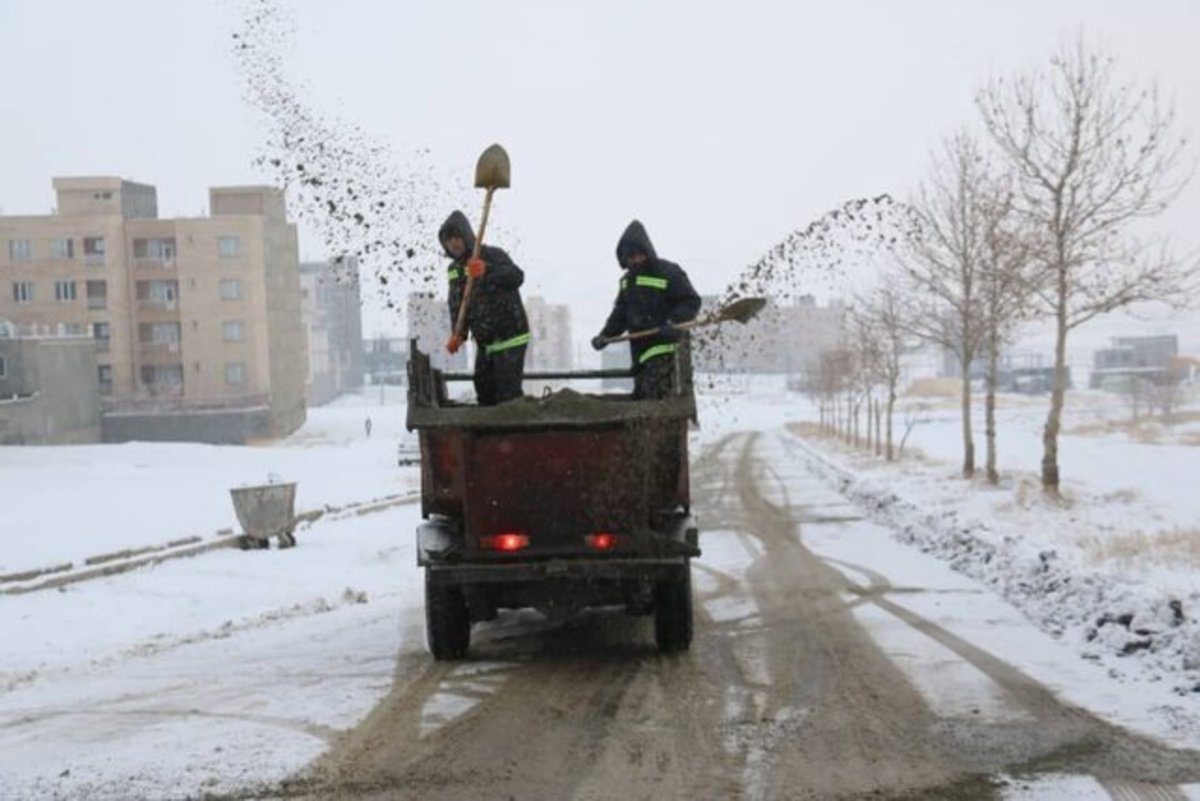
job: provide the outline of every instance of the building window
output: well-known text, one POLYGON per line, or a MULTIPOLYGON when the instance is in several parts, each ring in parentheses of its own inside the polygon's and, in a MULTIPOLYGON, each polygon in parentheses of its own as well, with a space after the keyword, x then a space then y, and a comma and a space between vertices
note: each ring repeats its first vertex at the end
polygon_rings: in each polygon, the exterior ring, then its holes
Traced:
POLYGON ((173 238, 139 238, 133 240, 133 254, 136 262, 150 266, 168 265, 173 264, 176 253, 176 242, 173 238))
POLYGON ((111 395, 113 382, 113 369, 111 365, 99 365, 97 368, 98 381, 100 388, 101 395, 111 395))
POLYGON ((245 381, 245 363, 226 363, 225 368, 225 380, 228 385, 242 385, 245 381))
POLYGON ((220 258, 225 259, 232 258, 236 258, 240 256, 240 237, 236 236, 223 236, 218 238, 218 251, 220 258))
POLYGON ((88 305, 88 309, 105 309, 107 306, 107 282, 103 280, 86 280, 86 290, 88 305))
POLYGON ((34 287, 33 282, 25 281, 21 281, 12 283, 12 296, 14 301, 21 304, 27 304, 33 302, 34 296, 34 287))
POLYGON ((32 248, 31 241, 27 239, 14 239, 9 241, 9 260, 12 262, 26 261, 32 259, 32 248))
POLYGON ((110 346, 111 332, 111 327, 109 322, 97 322, 92 325, 93 338, 96 342, 98 351, 103 352, 107 352, 110 346))
POLYGON ((242 296, 242 287, 240 279, 222 279, 220 282, 220 297, 224 300, 239 300, 242 296))
POLYGON ((51 241, 51 256, 56 259, 72 259, 74 255, 73 243, 73 239, 68 238, 56 238, 51 241))
POLYGON ((177 396, 183 393, 183 368, 181 364, 166 365, 146 366, 141 367, 141 377, 144 388, 153 396, 177 396))
POLYGON ((82 240, 83 246, 84 264, 92 266, 103 266, 105 263, 105 241, 103 237, 86 237, 82 240))
POLYGON ((76 285, 74 281, 55 281, 55 297, 56 301, 65 302, 71 302, 76 300, 76 285))
POLYGON ((76 323, 60 323, 58 327, 60 336, 83 336, 84 332, 82 324, 76 323))
POLYGON ((223 321, 223 334, 225 342, 240 342, 244 340, 244 326, 242 321, 223 321))
POLYGON ((0 354, 0 380, 7 379, 7 369, 6 360, 4 356, 0 354))
POLYGON ((156 281, 138 281, 136 285, 136 296, 139 302, 150 303, 172 307, 177 298, 178 282, 173 280, 160 280, 156 281))
POLYGON ((138 327, 139 341, 144 344, 169 345, 177 344, 180 340, 180 327, 178 322, 158 322, 156 323, 139 323, 138 327))

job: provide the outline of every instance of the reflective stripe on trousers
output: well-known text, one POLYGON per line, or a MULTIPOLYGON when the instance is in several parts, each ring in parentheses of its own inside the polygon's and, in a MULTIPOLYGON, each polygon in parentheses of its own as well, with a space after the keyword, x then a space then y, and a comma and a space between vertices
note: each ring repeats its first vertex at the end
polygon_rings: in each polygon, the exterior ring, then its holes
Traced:
POLYGON ((638 363, 642 364, 649 360, 658 356, 674 353, 676 349, 676 344, 660 344, 647 349, 639 356, 638 363))
POLYGON ((531 332, 524 333, 505 340, 485 345, 483 349, 486 354, 490 355, 524 345, 528 344, 531 340, 531 332))

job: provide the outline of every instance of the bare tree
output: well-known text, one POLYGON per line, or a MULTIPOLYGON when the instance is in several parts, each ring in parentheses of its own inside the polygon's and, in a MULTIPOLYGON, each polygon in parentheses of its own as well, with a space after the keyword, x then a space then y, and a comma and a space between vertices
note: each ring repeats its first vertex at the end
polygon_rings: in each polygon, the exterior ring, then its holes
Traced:
POLYGON ((820 353, 813 368, 810 372, 808 383, 808 392, 817 400, 821 410, 822 427, 823 433, 837 436, 842 433, 842 423, 841 399, 849 380, 848 366, 850 361, 845 350, 836 349, 820 353))
POLYGON ((857 423, 860 411, 866 405, 866 427, 867 435, 866 446, 868 450, 872 447, 872 434, 873 422, 872 407, 874 391, 879 381, 880 363, 883 356, 878 329, 869 309, 857 305, 849 311, 847 322, 848 343, 852 356, 854 402, 856 431, 855 440, 858 445, 857 423))
POLYGON ((875 381, 885 393, 885 399, 876 412, 876 438, 878 443, 882 440, 882 451, 888 461, 894 461, 893 424, 903 357, 908 350, 910 337, 905 301, 895 283, 885 279, 883 285, 870 295, 856 300, 853 324, 861 326, 870 331, 873 340, 872 365, 875 381), (886 420, 886 434, 881 430, 886 420))
POLYGON ((972 477, 975 470, 975 446, 972 429, 970 372, 983 338, 979 277, 983 267, 986 221, 981 215, 985 207, 978 196, 985 186, 986 164, 977 142, 964 133, 947 142, 940 156, 935 158, 929 180, 912 204, 919 232, 900 261, 911 282, 913 314, 908 316, 908 331, 919 338, 942 347, 955 355, 963 374, 961 401, 964 477, 972 477))
POLYGON ((1012 175, 988 176, 986 186, 975 195, 981 206, 978 216, 983 224, 983 244, 979 282, 982 315, 981 326, 981 342, 984 353, 986 477, 990 484, 998 484, 996 405, 1000 354, 1003 346, 1010 342, 1019 323, 1032 315, 1032 293, 1037 284, 1040 266, 1035 259, 1037 232, 1020 231, 1014 209, 1012 175))
POLYGON ((1165 248, 1136 240, 1131 232, 1137 221, 1158 215, 1178 196, 1191 174, 1182 165, 1185 142, 1172 134, 1176 115, 1171 104, 1162 102, 1153 84, 1140 88, 1117 79, 1115 59, 1104 49, 1087 43, 1082 33, 1051 56, 1048 70, 1035 70, 1010 80, 995 79, 977 95, 977 104, 991 138, 1015 168, 1019 181, 1017 199, 1020 214, 1045 243, 1041 257, 1048 275, 1037 293, 1056 324, 1055 380, 1043 435, 1042 486, 1055 493, 1059 488, 1058 440, 1067 381, 1066 344, 1069 332, 1097 316, 1139 301, 1177 298, 1194 273, 1169 257, 1165 248))
POLYGON ((930 409, 929 404, 922 402, 920 403, 912 404, 905 407, 903 416, 904 430, 897 447, 898 453, 902 457, 907 440, 916 426, 926 422, 926 415, 930 409))
POLYGON ((1157 379, 1147 382, 1148 398, 1151 409, 1157 408, 1165 424, 1172 425, 1176 422, 1175 414, 1179 407, 1183 405, 1185 398, 1185 394, 1183 386, 1184 372, 1179 366, 1173 365, 1157 379))

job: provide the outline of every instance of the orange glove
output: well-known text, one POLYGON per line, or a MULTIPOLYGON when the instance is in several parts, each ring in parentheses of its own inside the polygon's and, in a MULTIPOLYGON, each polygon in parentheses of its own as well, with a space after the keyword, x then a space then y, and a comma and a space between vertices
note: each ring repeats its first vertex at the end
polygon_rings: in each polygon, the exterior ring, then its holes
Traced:
POLYGON ((452 335, 446 345, 447 351, 452 355, 457 353, 464 343, 462 338, 456 335, 452 335))
POLYGON ((474 279, 479 279, 483 277, 487 269, 486 263, 481 259, 470 259, 467 264, 467 271, 470 277, 474 279))

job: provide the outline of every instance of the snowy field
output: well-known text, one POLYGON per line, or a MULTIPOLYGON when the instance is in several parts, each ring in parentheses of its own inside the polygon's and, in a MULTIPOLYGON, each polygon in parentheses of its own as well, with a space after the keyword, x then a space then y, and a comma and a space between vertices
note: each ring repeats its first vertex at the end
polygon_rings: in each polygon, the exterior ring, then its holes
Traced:
MULTIPOLYGON (((46 592, 0 597, 0 628, 7 642, 0 659, 0 798, 158 798, 229 792, 279 781, 316 758, 392 689, 424 671, 421 576, 411 550, 419 508, 400 502, 364 512, 331 513, 296 532, 300 547, 286 551, 220 551, 46 592)), ((1196 527, 1200 513, 1182 478, 1199 475, 1198 449, 1165 435, 1170 444, 1147 444, 1123 433, 1064 436, 1063 463, 1069 506, 1048 506, 1032 489, 1043 403, 1009 398, 1002 414, 1001 443, 1005 484, 994 490, 956 478, 957 417, 946 407, 927 414, 909 439, 925 456, 893 466, 828 440, 796 435, 815 415, 808 401, 773 378, 702 378, 699 419, 691 451, 740 430, 768 431, 768 454, 783 494, 804 492, 872 519, 851 539, 838 523, 803 528, 806 544, 867 593, 882 573, 896 586, 929 586, 925 596, 897 596, 897 607, 934 622, 952 637, 999 655, 1067 700, 1177 746, 1200 744, 1200 695, 1189 688, 1200 676, 1185 667, 1195 641, 1196 566, 1155 551, 1114 556, 1094 540, 1196 527), (1096 626, 1098 607, 1134 619, 1096 626), (1165 603, 1181 599, 1188 623, 1180 626, 1165 603)), ((289 440, 267 447, 136 444, 117 446, 0 449, 0 498, 12 512, 0 534, 3 572, 235 526, 227 489, 274 475, 299 482, 299 510, 407 494, 416 484, 416 470, 394 463, 405 411, 398 391, 383 400, 371 389, 310 413, 308 423, 289 440), (362 429, 368 414, 374 425, 369 440, 362 429)), ((857 618, 941 715, 1006 715, 1004 675, 987 676, 953 659, 959 640, 935 641, 866 605, 857 618)), ((741 580, 749 557, 730 532, 705 531, 705 562, 741 580)), ((1104 798, 1087 779, 1066 777, 1013 786, 1012 798, 1104 798)), ((436 728, 478 702, 479 689, 457 696, 449 684, 425 706, 422 727, 436 728)), ((1121 416, 1100 396, 1070 412, 1072 426, 1121 416)), ((754 609, 737 599, 709 603, 712 620, 753 620, 754 609)), ((697 572, 697 593, 710 580, 697 572)))
POLYGON ((382 398, 378 387, 369 387, 360 394, 344 396, 329 406, 309 410, 308 423, 288 439, 271 445, 239 446, 168 443, 0 448, 0 508, 5 509, 0 529, 0 575, 45 567, 130 548, 151 546, 191 536, 209 537, 222 528, 238 528, 228 490, 242 485, 266 483, 270 477, 297 483, 297 512, 410 492, 415 486, 416 470, 396 470, 396 445, 404 433, 404 387, 389 387, 382 398), (365 436, 365 419, 373 421, 370 439, 365 436))
MULTIPOLYGON (((941 557, 966 574, 991 586, 1050 634, 1060 638, 1085 658, 1104 666, 1112 678, 1137 684, 1164 685, 1192 704, 1200 703, 1200 536, 1200 448, 1189 442, 1194 425, 1155 426, 1153 437, 1120 424, 1130 415, 1119 398, 1099 392, 1069 393, 1065 424, 1066 434, 1060 440, 1063 500, 1051 501, 1040 490, 1041 429, 1046 411, 1046 398, 1002 397, 998 420, 1000 486, 990 487, 980 477, 966 482, 961 476, 961 419, 951 399, 921 413, 908 441, 906 457, 891 465, 859 448, 816 435, 812 424, 791 428, 802 435, 803 459, 909 543, 941 557)), ((977 465, 983 461, 982 413, 976 410, 977 465)))

